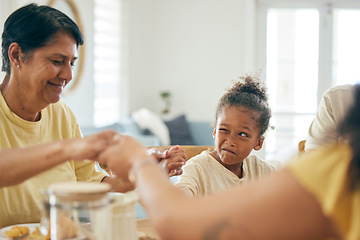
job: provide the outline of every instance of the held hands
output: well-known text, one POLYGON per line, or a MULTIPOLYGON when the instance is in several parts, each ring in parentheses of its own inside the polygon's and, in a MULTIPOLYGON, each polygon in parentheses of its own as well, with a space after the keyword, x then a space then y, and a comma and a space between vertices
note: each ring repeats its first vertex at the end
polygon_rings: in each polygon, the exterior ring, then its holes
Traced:
POLYGON ((124 135, 115 135, 115 143, 108 147, 98 156, 97 161, 102 165, 108 166, 107 168, 111 169, 112 173, 128 182, 128 174, 132 167, 138 163, 147 159, 155 163, 155 159, 147 154, 145 147, 132 137, 124 135))
POLYGON ((111 130, 107 130, 93 135, 80 138, 63 141, 63 146, 61 147, 65 150, 69 160, 82 161, 80 160, 88 159, 98 161, 111 169, 115 174, 115 169, 121 168, 118 173, 127 172, 129 170, 131 161, 143 160, 151 156, 156 159, 160 167, 161 167, 168 172, 169 176, 181 175, 182 171, 181 167, 185 164, 186 158, 185 151, 181 149, 178 145, 167 148, 153 148, 146 150, 146 148, 136 140, 130 136, 120 135, 115 131, 111 130), (121 160, 116 161, 115 158, 120 158, 125 160, 121 160))
POLYGON ((168 148, 152 148, 147 150, 142 144, 130 136, 122 135, 115 135, 113 144, 109 146, 97 157, 97 161, 102 165, 106 166, 117 176, 128 181, 128 175, 130 170, 137 165, 141 165, 144 160, 151 161, 160 165, 170 176, 183 174, 181 168, 185 163, 186 158, 185 153, 179 146, 175 146, 168 148))
POLYGON ((67 151, 68 159, 70 160, 80 161, 85 159, 96 160, 100 153, 107 147, 115 143, 118 140, 114 137, 118 135, 115 131, 111 130, 107 130, 100 133, 89 136, 82 138, 78 138, 64 141, 63 144, 64 144, 63 149, 67 151))
POLYGON ((181 149, 178 145, 168 148, 152 148, 147 150, 148 154, 153 156, 158 160, 159 164, 160 168, 161 167, 168 172, 170 177, 176 175, 181 175, 182 171, 181 167, 185 164, 186 158, 185 151, 181 149))

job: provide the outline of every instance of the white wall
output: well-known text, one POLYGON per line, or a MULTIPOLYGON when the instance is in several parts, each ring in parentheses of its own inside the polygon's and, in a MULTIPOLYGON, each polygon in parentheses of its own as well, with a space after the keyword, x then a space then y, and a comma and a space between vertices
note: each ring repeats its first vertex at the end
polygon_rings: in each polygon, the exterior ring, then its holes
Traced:
MULTIPOLYGON (((123 60, 124 78, 122 95, 126 111, 124 115, 128 115, 142 107, 146 107, 155 112, 160 113, 164 106, 160 96, 160 91, 167 90, 171 91, 173 96, 173 102, 169 118, 184 113, 192 121, 213 121, 217 102, 227 88, 231 87, 234 79, 239 75, 258 70, 255 64, 255 43, 254 0, 122 0, 123 27, 124 33, 123 60)), ((81 126, 91 126, 93 122, 94 85, 93 80, 93 0, 74 0, 79 7, 79 11, 84 24, 83 32, 85 36, 86 44, 85 69, 78 89, 74 92, 63 96, 63 100, 67 102, 75 114, 81 126)), ((30 0, 17 0, 19 7, 30 0)), ((46 4, 47 0, 36 0, 37 3, 46 4)), ((13 0, 1 0, 9 3, 13 0)))
POLYGON ((82 76, 80 80, 79 84, 75 90, 67 93, 63 93, 62 99, 68 104, 75 114, 80 126, 92 126, 94 122, 93 116, 94 112, 94 69, 93 65, 94 53, 93 47, 94 43, 94 24, 93 26, 94 13, 93 9, 94 5, 94 0, 73 0, 77 5, 79 9, 79 13, 81 17, 83 25, 82 33, 83 33, 85 40, 84 46, 80 46, 81 50, 85 50, 85 55, 83 59, 81 59, 85 61, 82 76))
MULTIPOLYGON (((146 107, 155 112, 160 113, 164 106, 160 96, 160 91, 167 90, 172 92, 173 97, 170 117, 183 113, 191 120, 213 121, 215 109, 219 99, 227 88, 231 87, 233 79, 238 75, 257 70, 254 63, 255 29, 252 12, 254 0, 123 0, 123 22, 124 27, 123 66, 124 71, 123 96, 125 115, 129 115, 134 111, 142 107, 146 107)), ((68 103, 82 126, 89 126, 93 124, 93 104, 94 94, 93 71, 93 0, 74 0, 79 9, 84 26, 84 30, 86 51, 84 72, 78 88, 75 92, 63 95, 63 100, 68 103)), ((40 4, 47 4, 46 0, 31 1, 27 0, 2 0, 1 5, 11 9, 8 14, 17 7, 29 2, 36 2, 40 4)))
POLYGON ((135 0, 127 0, 124 9, 127 19, 128 55, 129 103, 129 111, 134 111, 142 107, 146 107, 155 112, 160 112, 163 106, 159 93, 163 90, 170 90, 173 95, 173 101, 171 116, 185 113, 190 120, 201 120, 212 121, 217 103, 224 91, 232 85, 232 80, 238 75, 257 70, 253 63, 253 49, 245 48, 245 43, 252 43, 250 47, 256 45, 253 41, 255 28, 243 27, 255 24, 244 18, 251 19, 252 1, 224 0, 135 0))

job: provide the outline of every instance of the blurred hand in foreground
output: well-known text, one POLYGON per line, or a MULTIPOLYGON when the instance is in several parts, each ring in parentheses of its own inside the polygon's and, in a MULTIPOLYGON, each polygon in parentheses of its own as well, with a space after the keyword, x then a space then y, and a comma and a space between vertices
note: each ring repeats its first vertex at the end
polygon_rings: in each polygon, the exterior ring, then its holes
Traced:
POLYGON ((128 181, 128 174, 133 165, 144 160, 148 159, 155 162, 157 160, 152 156, 147 154, 146 149, 142 144, 130 136, 124 135, 116 135, 114 144, 110 146, 106 149, 98 156, 97 160, 101 165, 106 166, 111 169, 112 173, 121 178, 128 181))

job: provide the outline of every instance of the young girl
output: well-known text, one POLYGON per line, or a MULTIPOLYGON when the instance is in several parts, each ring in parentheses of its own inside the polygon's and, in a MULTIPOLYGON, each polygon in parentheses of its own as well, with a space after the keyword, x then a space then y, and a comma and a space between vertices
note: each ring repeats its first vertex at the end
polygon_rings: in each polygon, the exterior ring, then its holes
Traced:
POLYGON ((179 176, 179 180, 176 185, 194 196, 199 195, 205 195, 225 190, 233 185, 246 183, 256 178, 261 177, 276 169, 274 167, 253 155, 249 155, 253 149, 257 151, 261 149, 264 141, 264 134, 268 128, 271 115, 271 111, 267 101, 267 96, 265 87, 261 86, 259 79, 254 76, 247 75, 239 78, 241 81, 236 83, 219 101, 216 112, 216 120, 213 135, 215 139, 215 151, 204 151, 200 154, 190 159, 183 167, 183 174, 179 176))

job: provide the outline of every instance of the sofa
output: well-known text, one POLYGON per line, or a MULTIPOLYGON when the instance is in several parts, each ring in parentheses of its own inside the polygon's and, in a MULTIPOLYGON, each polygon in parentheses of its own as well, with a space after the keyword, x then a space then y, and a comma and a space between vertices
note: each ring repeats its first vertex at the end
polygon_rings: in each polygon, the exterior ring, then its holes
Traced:
POLYGON ((132 136, 139 140, 143 145, 148 146, 157 146, 161 145, 159 139, 155 136, 146 132, 146 131, 141 130, 131 118, 127 118, 113 124, 101 127, 96 127, 90 126, 80 127, 83 134, 85 136, 97 133, 102 131, 109 130, 113 130, 119 133, 123 134, 127 134, 132 136))
MULTIPOLYGON (((164 121, 169 130, 170 137, 170 145, 199 145, 213 146, 214 142, 212 136, 213 128, 210 122, 202 121, 188 121, 185 115, 181 115, 170 120, 164 121)), ((169 144, 162 144, 158 136, 154 135, 151 130, 146 128, 144 129, 140 127, 132 117, 128 117, 116 123, 107 126, 99 127, 91 127, 81 126, 81 130, 84 136, 100 132, 106 130, 111 129, 123 134, 128 134, 139 140, 143 145, 148 146, 152 146, 169 145, 169 144)))

